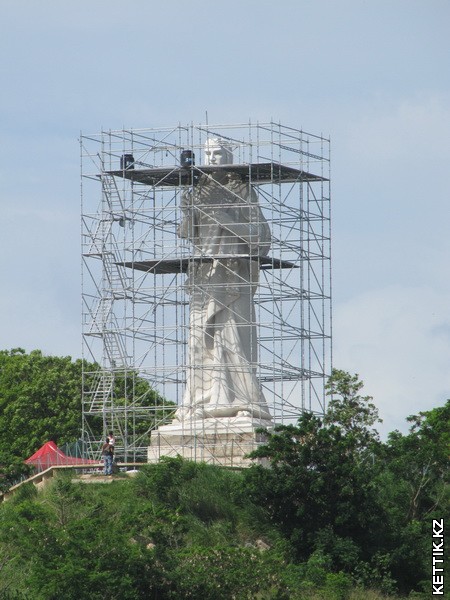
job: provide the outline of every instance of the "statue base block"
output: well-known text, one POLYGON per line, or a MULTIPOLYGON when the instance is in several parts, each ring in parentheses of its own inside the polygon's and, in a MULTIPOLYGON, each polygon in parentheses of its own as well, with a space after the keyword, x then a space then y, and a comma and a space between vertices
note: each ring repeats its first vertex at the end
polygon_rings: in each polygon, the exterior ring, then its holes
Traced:
MULTIPOLYGON (((268 420, 255 419, 250 417, 231 417, 229 418, 208 418, 195 421, 175 422, 162 426, 152 432, 150 445, 148 449, 148 463, 156 463, 162 456, 173 457, 179 455, 185 459, 230 467, 247 467, 256 462, 245 456, 266 442, 266 436, 255 431, 260 428, 273 429, 273 423, 268 420)), ((264 461, 258 460, 259 465, 264 461)))

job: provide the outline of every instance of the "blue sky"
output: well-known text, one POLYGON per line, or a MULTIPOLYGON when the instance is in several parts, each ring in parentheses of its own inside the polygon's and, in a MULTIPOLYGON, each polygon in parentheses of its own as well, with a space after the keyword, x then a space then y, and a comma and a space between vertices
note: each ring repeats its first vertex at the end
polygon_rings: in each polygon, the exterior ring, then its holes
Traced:
POLYGON ((334 366, 359 374, 385 420, 381 430, 406 429, 405 416, 443 404, 450 395, 450 275, 449 271, 450 133, 450 3, 446 0, 304 0, 208 2, 204 0, 177 1, 57 0, 2 0, 0 30, 0 197, 3 227, 0 239, 2 286, 0 301, 1 348, 41 348, 46 354, 81 356, 79 135, 124 127, 146 128, 204 121, 207 110, 209 122, 240 123, 271 120, 332 138, 334 366))

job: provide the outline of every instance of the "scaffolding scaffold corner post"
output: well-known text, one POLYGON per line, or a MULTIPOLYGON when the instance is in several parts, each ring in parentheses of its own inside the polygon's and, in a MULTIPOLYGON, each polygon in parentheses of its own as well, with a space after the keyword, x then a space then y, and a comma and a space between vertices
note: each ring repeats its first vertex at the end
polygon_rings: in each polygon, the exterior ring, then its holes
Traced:
POLYGON ((83 360, 82 437, 87 456, 98 458, 104 433, 114 430, 118 460, 137 462, 160 458, 167 431, 172 431, 172 454, 228 466, 241 466, 246 462, 239 459, 265 440, 254 432, 260 423, 293 424, 304 410, 323 415, 326 407, 326 381, 332 370, 330 142, 326 137, 271 122, 233 125, 180 125, 165 128, 112 130, 81 137, 82 305, 83 360), (227 157, 218 164, 208 156, 212 140, 219 141, 227 157), (220 224, 222 233, 220 246, 197 241, 220 224), (224 341, 225 334, 239 340, 234 357, 224 341), (268 244, 254 244, 251 236, 264 230, 268 244), (211 327, 212 298, 215 304, 214 331, 211 327), (215 354, 208 350, 213 344, 222 344, 215 354), (245 407, 242 397, 253 398, 245 407), (231 235, 241 243, 232 245, 231 235))

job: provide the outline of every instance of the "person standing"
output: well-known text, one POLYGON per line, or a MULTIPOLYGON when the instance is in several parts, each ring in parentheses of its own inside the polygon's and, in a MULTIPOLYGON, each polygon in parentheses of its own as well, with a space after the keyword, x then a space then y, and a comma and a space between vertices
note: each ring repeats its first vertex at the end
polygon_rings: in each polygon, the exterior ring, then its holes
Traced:
POLYGON ((102 454, 104 462, 104 475, 112 475, 112 470, 114 451, 114 446, 111 446, 108 438, 102 446, 102 454))

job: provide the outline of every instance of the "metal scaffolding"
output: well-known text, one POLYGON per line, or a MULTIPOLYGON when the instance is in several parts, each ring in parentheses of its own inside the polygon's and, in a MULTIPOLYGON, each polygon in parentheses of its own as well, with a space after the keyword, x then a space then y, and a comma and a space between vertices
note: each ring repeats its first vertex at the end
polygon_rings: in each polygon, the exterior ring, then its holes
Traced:
POLYGON ((179 236, 183 196, 213 171, 202 159, 206 140, 212 137, 226 140, 233 153, 233 164, 222 167, 256 192, 261 210, 271 230, 271 245, 267 256, 245 256, 259 267, 254 298, 256 327, 259 351, 254 366, 274 423, 292 423, 305 410, 321 414, 325 409, 325 382, 331 371, 331 291, 330 144, 326 138, 272 122, 240 125, 189 125, 164 128, 106 131, 81 137, 82 267, 83 391, 83 417, 82 436, 87 454, 98 458, 102 436, 111 429, 115 431, 117 452, 122 460, 145 460, 151 430, 171 421, 176 407, 182 405, 189 369, 194 368, 188 352, 190 329, 190 302, 186 287, 186 273, 193 261, 210 260, 210 256, 193 256, 192 241, 179 236))

